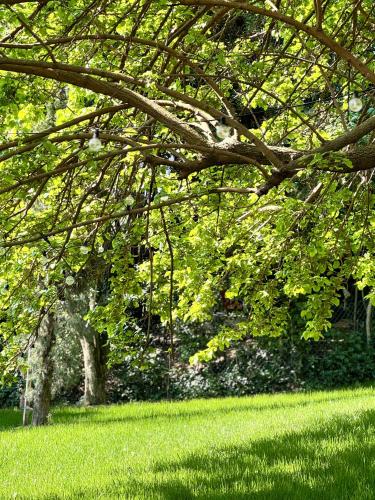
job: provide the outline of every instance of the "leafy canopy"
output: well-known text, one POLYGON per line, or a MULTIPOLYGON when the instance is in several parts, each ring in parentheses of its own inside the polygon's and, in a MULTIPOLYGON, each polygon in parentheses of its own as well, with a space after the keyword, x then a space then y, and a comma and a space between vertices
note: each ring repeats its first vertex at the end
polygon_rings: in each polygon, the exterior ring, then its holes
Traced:
POLYGON ((132 330, 128 311, 142 303, 149 315, 158 313, 173 335, 173 321, 207 321, 217 307, 220 289, 230 298, 241 296, 247 307, 247 319, 224 328, 197 359, 207 359, 245 334, 279 335, 288 327, 290 301, 303 301, 304 337, 318 338, 329 328, 332 311, 349 279, 355 279, 374 302, 374 217, 373 170, 375 166, 374 57, 372 38, 374 20, 372 0, 353 4, 350 0, 256 2, 215 0, 54 1, 9 0, 0 2, 0 129, 1 140, 0 227, 1 265, 0 288, 3 320, 0 324, 1 366, 11 371, 46 309, 57 305, 62 290, 68 290, 83 273, 98 281, 98 262, 111 267, 109 302, 96 308, 88 319, 99 329, 106 329, 115 350, 119 337, 137 335, 147 343, 147 332, 132 330), (88 142, 97 128, 103 147, 98 151, 89 151, 88 142), (352 99, 360 100, 356 110, 352 99))

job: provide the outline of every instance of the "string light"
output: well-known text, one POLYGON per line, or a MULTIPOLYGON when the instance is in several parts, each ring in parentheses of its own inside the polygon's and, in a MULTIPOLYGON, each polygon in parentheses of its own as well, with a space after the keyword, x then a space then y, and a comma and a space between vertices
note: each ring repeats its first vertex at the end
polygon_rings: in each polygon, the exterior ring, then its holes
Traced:
POLYGON ((355 95, 349 100, 348 107, 349 105, 349 110, 353 112, 360 112, 363 106, 362 100, 358 97, 355 95))
POLYGON ((87 255, 90 251, 90 249, 86 246, 81 246, 80 249, 80 253, 84 255, 87 255))
MULTIPOLYGON (((331 103, 333 102, 331 98, 325 99, 312 99, 309 101, 304 103, 285 106, 269 106, 268 111, 275 113, 279 111, 288 111, 299 108, 304 108, 307 106, 319 103, 331 103)), ((358 110, 358 105, 361 105, 361 110, 364 104, 358 94, 371 95, 375 88, 371 88, 369 89, 357 91, 355 95, 349 100, 349 107, 350 111, 358 110)), ((107 133, 115 133, 128 132, 130 127, 135 130, 148 128, 149 129, 153 126, 146 124, 140 125, 136 125, 130 122, 125 128, 119 127, 104 130, 107 133)), ((5 132, 7 136, 15 136, 19 137, 24 136, 37 136, 46 132, 42 130, 34 132, 20 131, 15 132, 9 131, 5 132)), ((99 149, 94 150, 99 151, 103 145, 99 137, 99 129, 95 129, 93 136, 89 141, 89 148, 93 151, 90 147, 90 143, 95 145, 93 146, 99 149), (93 142, 95 138, 97 141, 93 142)), ((198 125, 204 122, 213 124, 217 123, 217 119, 213 118, 211 119, 201 119, 198 121, 192 121, 186 123, 189 125, 198 125)), ((253 109, 251 113, 244 113, 237 118, 241 121, 241 118, 257 116, 258 111, 253 109)), ((83 127, 74 128, 74 132, 83 132, 87 131, 87 127, 83 127)), ((338 98, 342 97, 342 94, 335 97, 338 98)), ((1 134, 5 135, 2 131, 1 134)))
POLYGON ((133 205, 135 201, 133 197, 130 195, 128 195, 124 200, 125 205, 129 206, 133 205))
POLYGON ((88 141, 89 150, 93 152, 98 152, 102 147, 102 143, 99 137, 99 129, 95 129, 93 133, 93 137, 88 141))
POLYGON ((216 126, 216 133, 218 137, 219 138, 223 140, 227 139, 231 136, 232 130, 226 123, 225 117, 222 117, 216 126))

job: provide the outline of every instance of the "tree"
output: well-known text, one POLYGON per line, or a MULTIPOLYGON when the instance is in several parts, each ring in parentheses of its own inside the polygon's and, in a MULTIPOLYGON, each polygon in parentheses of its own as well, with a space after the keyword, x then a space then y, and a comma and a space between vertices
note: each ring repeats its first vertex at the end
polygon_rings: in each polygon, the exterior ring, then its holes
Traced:
MULTIPOLYGON (((247 333, 279 336, 287 324, 289 303, 296 298, 304 299, 305 336, 317 338, 330 326, 330 316, 348 279, 353 276, 374 303, 373 218, 373 171, 375 164, 373 88, 375 80, 371 47, 373 24, 371 0, 353 3, 346 0, 305 2, 269 2, 269 6, 223 0, 140 1, 25 1, 4 1, 0 64, 2 124, 1 246, 7 265, 2 280, 13 285, 3 293, 11 302, 20 303, 26 290, 19 285, 25 261, 33 262, 30 274, 49 275, 48 300, 58 300, 57 287, 84 268, 89 258, 101 253, 108 234, 116 223, 127 230, 117 232, 104 257, 113 267, 109 304, 90 313, 92 324, 106 322, 110 343, 118 332, 116 321, 126 308, 142 299, 150 317, 156 311, 168 326, 173 350, 173 318, 206 320, 222 289, 228 298, 241 295, 249 310, 249 319, 221 332, 201 357, 205 359, 247 333), (135 265, 131 250, 136 242, 147 248, 148 259, 135 265), (103 148, 94 152, 86 147, 96 128, 103 148)), ((22 346, 17 326, 2 354, 6 361, 22 346)), ((30 327, 40 304, 35 304, 26 315, 30 327)))
POLYGON ((75 286, 65 291, 64 301, 68 315, 68 321, 71 327, 79 338, 82 349, 85 379, 84 382, 84 396, 83 401, 85 405, 93 405, 102 404, 106 402, 105 389, 106 355, 105 340, 93 326, 87 320, 86 315, 98 305, 98 289, 100 285, 100 279, 98 275, 103 270, 103 266, 97 258, 95 261, 90 263, 91 274, 84 272, 79 273, 75 278, 76 282, 75 286), (95 268, 96 274, 93 273, 95 268))
POLYGON ((36 341, 36 348, 38 359, 38 367, 35 379, 35 384, 33 398, 33 407, 32 424, 35 426, 46 424, 48 420, 48 415, 51 398, 51 394, 53 370, 53 364, 51 352, 55 341, 55 318, 53 312, 49 311, 45 311, 42 317, 38 331, 38 335, 36 341))

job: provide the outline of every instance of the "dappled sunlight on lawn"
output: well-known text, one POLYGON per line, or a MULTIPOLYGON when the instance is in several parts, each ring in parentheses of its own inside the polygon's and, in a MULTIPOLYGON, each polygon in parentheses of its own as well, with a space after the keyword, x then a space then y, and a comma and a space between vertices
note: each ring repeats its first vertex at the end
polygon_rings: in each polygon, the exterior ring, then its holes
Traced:
MULTIPOLYGON (((274 438, 257 440, 241 445, 218 446, 201 453, 196 452, 183 458, 158 463, 142 478, 128 477, 122 481, 118 478, 106 487, 104 494, 122 493, 125 495, 134 492, 141 498, 218 498, 301 499, 309 498, 344 499, 348 498, 367 499, 374 498, 375 484, 375 411, 371 410, 354 417, 336 417, 321 426, 301 432, 291 432, 274 438)), ((79 494, 86 498, 95 495, 95 491, 88 492, 80 491, 79 494)))
POLYGON ((53 424, 44 428, 3 430, 0 434, 1 451, 6 453, 7 460, 0 463, 0 498, 7 498, 15 493, 22 498, 56 499, 71 498, 139 498, 182 499, 186 498, 223 499, 231 498, 282 499, 371 499, 375 490, 375 402, 372 388, 358 390, 203 400, 174 403, 144 403, 93 408, 65 408, 53 410, 53 424))

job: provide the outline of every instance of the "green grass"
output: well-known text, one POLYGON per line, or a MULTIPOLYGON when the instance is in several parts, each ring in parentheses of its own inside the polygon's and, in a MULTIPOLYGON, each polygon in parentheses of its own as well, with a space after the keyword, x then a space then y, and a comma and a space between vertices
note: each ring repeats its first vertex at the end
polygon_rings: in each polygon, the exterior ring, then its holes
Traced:
POLYGON ((43 428, 25 429, 16 426, 22 417, 14 410, 0 410, 0 498, 45 499, 82 498, 177 499, 305 499, 354 500, 375 499, 375 396, 373 388, 306 394, 261 396, 169 403, 138 403, 92 409, 62 408, 52 411, 52 425, 43 428))

